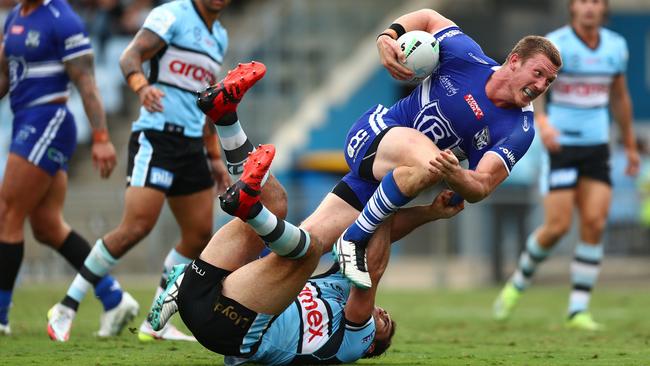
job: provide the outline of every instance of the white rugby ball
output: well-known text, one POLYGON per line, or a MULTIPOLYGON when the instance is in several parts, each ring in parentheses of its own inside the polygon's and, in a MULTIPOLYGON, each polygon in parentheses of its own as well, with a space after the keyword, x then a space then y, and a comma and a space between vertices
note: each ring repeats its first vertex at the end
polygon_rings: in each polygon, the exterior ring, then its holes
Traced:
POLYGON ((427 32, 417 30, 407 32, 397 39, 397 43, 404 54, 406 59, 404 66, 414 72, 414 77, 409 81, 416 82, 420 82, 430 75, 437 67, 439 63, 439 44, 433 35, 427 32))

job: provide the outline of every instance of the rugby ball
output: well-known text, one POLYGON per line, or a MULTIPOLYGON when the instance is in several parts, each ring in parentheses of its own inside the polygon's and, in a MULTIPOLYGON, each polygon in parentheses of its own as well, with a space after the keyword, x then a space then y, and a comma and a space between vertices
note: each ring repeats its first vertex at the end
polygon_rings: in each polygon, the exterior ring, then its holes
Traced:
POLYGON ((437 67, 439 63, 439 44, 433 35, 427 32, 417 30, 407 32, 397 39, 397 43, 404 54, 406 61, 402 64, 415 73, 414 77, 408 81, 415 82, 420 82, 430 75, 437 67))

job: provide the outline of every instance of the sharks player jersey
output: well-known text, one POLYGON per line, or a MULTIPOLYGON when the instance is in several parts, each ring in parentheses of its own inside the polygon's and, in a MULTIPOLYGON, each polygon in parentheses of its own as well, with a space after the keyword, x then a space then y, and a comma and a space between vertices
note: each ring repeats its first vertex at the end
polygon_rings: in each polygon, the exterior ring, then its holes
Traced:
POLYGON ((142 27, 153 32, 163 39, 166 45, 151 61, 150 82, 166 94, 162 97, 163 112, 148 112, 143 106, 140 110, 140 117, 133 125, 133 132, 148 129, 163 131, 167 123, 176 126, 188 137, 201 137, 205 115, 195 105, 196 91, 202 90, 216 82, 228 44, 227 32, 218 21, 214 22, 212 29, 208 29, 192 0, 177 0, 159 6, 152 10, 142 27))
POLYGON ((431 139, 439 149, 451 149, 460 160, 467 159, 470 169, 474 169, 485 153, 493 153, 500 157, 508 173, 527 151, 534 137, 533 111, 532 104, 524 108, 516 108, 506 109, 495 106, 486 95, 485 86, 491 75, 499 66, 495 61, 485 55, 479 45, 455 26, 450 26, 439 31, 434 35, 440 44, 440 64, 436 71, 410 94, 381 114, 377 121, 393 121, 387 125, 395 124, 416 129, 431 139))
POLYGON ((625 38, 612 31, 601 27, 599 33, 599 44, 595 49, 591 49, 578 37, 573 28, 567 25, 548 34, 547 38, 559 49, 564 65, 559 72, 557 79, 550 89, 550 101, 548 105, 549 122, 560 131, 559 143, 563 145, 594 145, 607 143, 609 139, 609 113, 608 108, 611 85, 615 76, 625 73, 628 59, 628 52, 625 38))
POLYGON ((64 62, 92 52, 90 41, 79 18, 65 0, 45 0, 42 5, 26 16, 19 15, 23 5, 19 4, 9 13, 4 26, 4 52, 8 63, 9 75, 9 92, 11 108, 14 113, 24 108, 46 104, 69 96, 69 78, 65 71, 64 62))
MULTIPOLYGON (((324 275, 312 277, 306 284, 292 305, 277 317, 265 333, 256 353, 246 361, 275 365, 294 363, 310 364, 329 363, 348 363, 362 358, 374 339, 375 329, 374 319, 371 317, 365 324, 355 325, 347 323, 344 317, 344 309, 350 289, 350 283, 338 272, 330 271, 324 275)), ((233 365, 236 358, 226 357, 226 364, 233 365)))

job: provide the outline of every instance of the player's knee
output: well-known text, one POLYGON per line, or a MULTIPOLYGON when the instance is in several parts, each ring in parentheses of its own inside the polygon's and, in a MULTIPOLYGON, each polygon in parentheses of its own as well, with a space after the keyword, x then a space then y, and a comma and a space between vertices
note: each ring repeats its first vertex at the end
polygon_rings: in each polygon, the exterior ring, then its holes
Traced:
POLYGON ((134 244, 138 242, 144 238, 150 233, 153 228, 153 224, 145 220, 134 220, 134 221, 125 225, 124 224, 120 226, 119 230, 121 234, 120 236, 124 237, 126 242, 130 244, 134 244))
POLYGON ((403 188, 400 184, 400 189, 404 188, 403 193, 408 196, 414 196, 421 192, 421 191, 438 183, 440 179, 439 175, 429 170, 427 166, 420 164, 410 167, 405 167, 405 169, 401 169, 398 174, 402 175, 400 180, 404 182, 409 182, 403 188))
POLYGON ((601 217, 597 215, 589 215, 581 219, 582 223, 580 224, 583 226, 583 230, 591 233, 596 236, 600 236, 604 230, 606 225, 606 217, 601 217))
POLYGON ((567 234, 570 229, 571 225, 571 220, 556 220, 546 225, 545 229, 551 238, 552 237, 555 241, 567 234))

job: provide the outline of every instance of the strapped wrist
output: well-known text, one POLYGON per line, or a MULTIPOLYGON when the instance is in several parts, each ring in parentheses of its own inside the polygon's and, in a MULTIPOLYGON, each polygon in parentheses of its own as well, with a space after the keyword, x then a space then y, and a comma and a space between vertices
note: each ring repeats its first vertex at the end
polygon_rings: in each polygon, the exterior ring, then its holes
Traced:
POLYGON ((103 128, 99 129, 93 130, 92 135, 92 142, 95 143, 103 143, 110 142, 108 131, 106 128, 103 128))
POLYGON ((397 23, 393 23, 387 28, 391 29, 396 32, 397 38, 401 37, 402 35, 406 33, 406 31, 404 27, 401 24, 397 23))
POLYGON ((147 79, 143 73, 139 71, 137 71, 129 74, 126 79, 127 83, 131 90, 132 90, 136 93, 137 93, 143 88, 149 85, 147 79))

